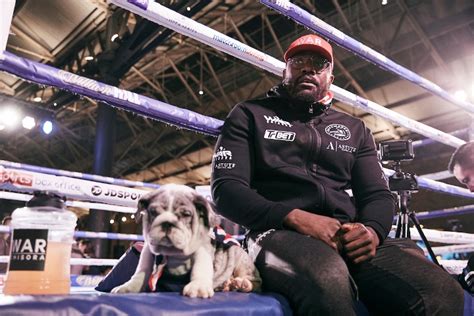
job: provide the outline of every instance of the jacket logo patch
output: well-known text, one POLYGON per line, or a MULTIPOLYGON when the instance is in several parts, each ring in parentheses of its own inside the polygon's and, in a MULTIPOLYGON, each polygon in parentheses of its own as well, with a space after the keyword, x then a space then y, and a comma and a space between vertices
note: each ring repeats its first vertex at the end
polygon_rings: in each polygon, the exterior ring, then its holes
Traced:
POLYGON ((277 140, 282 141, 287 141, 291 142, 294 141, 296 134, 296 133, 288 131, 270 130, 265 130, 264 138, 267 139, 277 140))
POLYGON ((230 150, 226 150, 223 146, 220 146, 217 150, 213 156, 213 160, 214 168, 217 169, 231 169, 235 168, 236 164, 232 162, 221 162, 222 160, 227 161, 233 160, 232 159, 232 153, 230 150))
POLYGON ((281 126, 292 127, 293 125, 288 122, 281 119, 277 116, 276 115, 272 117, 265 115, 264 116, 264 117, 267 123, 281 125, 281 126))
POLYGON ((223 146, 220 146, 213 156, 213 159, 216 160, 232 160, 232 153, 230 150, 226 150, 223 146))
POLYGON ((332 141, 330 142, 329 143, 327 147, 326 145, 326 149, 329 150, 337 152, 337 151, 341 151, 349 153, 355 153, 357 149, 355 147, 343 144, 338 144, 336 141, 334 145, 332 141))
POLYGON ((345 126, 341 124, 331 124, 325 128, 325 132, 330 136, 338 140, 343 141, 349 140, 351 138, 351 134, 349 129, 345 126))

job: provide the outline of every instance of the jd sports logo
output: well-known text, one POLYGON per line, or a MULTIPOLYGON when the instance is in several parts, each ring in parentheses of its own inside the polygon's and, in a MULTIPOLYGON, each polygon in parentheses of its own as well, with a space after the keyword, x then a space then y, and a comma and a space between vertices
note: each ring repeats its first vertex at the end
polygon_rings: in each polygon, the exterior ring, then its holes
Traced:
POLYGON ((351 134, 349 129, 345 126, 341 124, 331 124, 325 128, 325 132, 330 136, 338 140, 343 141, 349 140, 351 138, 351 134))
POLYGON ((94 186, 91 188, 91 192, 94 196, 98 196, 102 195, 106 197, 114 197, 122 199, 127 199, 136 200, 140 198, 141 194, 133 192, 130 193, 130 192, 112 189, 106 189, 105 191, 99 186, 94 186))
POLYGON ((294 141, 296 134, 297 133, 287 131, 271 130, 266 130, 264 136, 265 139, 269 139, 283 141, 287 141, 291 142, 294 141))
POLYGON ((98 186, 93 186, 91 189, 91 193, 95 196, 99 196, 102 192, 102 188, 98 186))

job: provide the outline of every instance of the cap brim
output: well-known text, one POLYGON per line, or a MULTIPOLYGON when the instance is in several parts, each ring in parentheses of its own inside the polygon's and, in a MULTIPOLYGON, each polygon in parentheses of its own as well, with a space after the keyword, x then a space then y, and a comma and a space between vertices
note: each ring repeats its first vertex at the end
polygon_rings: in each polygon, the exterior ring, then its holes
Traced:
POLYGON ((310 44, 303 44, 297 46, 293 48, 288 51, 287 52, 284 57, 286 62, 287 60, 293 56, 298 53, 306 51, 318 53, 325 57, 326 58, 333 64, 333 60, 331 54, 325 49, 323 47, 310 44))

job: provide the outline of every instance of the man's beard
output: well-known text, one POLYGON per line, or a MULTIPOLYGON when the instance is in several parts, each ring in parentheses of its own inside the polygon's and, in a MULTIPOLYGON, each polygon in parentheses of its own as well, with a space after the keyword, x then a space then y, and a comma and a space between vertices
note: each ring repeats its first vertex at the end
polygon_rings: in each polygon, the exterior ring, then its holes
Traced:
POLYGON ((293 99, 299 102, 309 104, 313 103, 317 101, 317 99, 314 94, 308 91, 304 90, 300 90, 300 91, 291 92, 290 94, 293 99))
POLYGON ((319 86, 315 81, 310 78, 306 77, 301 77, 293 81, 284 80, 283 83, 286 88, 289 95, 293 100, 303 104, 309 104, 317 102, 322 99, 324 94, 321 90, 319 86), (305 80, 309 81, 317 86, 317 90, 298 89, 298 85, 305 80))

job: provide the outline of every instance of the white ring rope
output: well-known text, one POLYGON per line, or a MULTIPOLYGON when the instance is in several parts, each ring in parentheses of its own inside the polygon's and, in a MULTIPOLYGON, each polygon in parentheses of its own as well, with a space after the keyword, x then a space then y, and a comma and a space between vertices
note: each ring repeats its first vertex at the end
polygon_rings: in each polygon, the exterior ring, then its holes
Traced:
MULTIPOLYGON (((107 259, 77 258, 70 258, 70 265, 97 266, 114 266, 118 263, 120 259, 107 259)), ((445 260, 441 259, 439 261, 442 266, 447 269, 450 274, 460 274, 467 263, 467 260, 445 260)), ((9 263, 9 256, 0 256, 0 263, 9 263)))
POLYGON ((100 202, 129 207, 136 207, 138 201, 141 196, 149 191, 103 183, 63 176, 58 176, 22 170, 5 168, 0 165, 0 189, 6 190, 26 192, 32 192, 37 190, 55 192, 68 198, 100 202))
MULTIPOLYGON (((132 207, 128 207, 117 205, 98 203, 89 202, 73 200, 68 200, 64 203, 69 207, 74 207, 81 208, 102 210, 114 212, 126 213, 133 214, 136 212, 136 208, 132 207)), ((14 193, 15 192, 0 191, 0 199, 7 199, 21 201, 27 201, 31 199, 33 195, 32 194, 14 193)))
MULTIPOLYGON (((440 231, 431 229, 423 228, 423 232, 428 240, 431 242, 436 242, 448 244, 474 244, 474 234, 458 232, 446 231, 440 231)), ((416 228, 410 228, 411 239, 416 240, 422 240, 416 228)), ((395 237, 395 226, 392 226, 392 229, 389 235, 391 237, 395 237)))
MULTIPOLYGON (((120 260, 118 259, 110 259, 90 258, 70 258, 70 264, 73 265, 95 266, 114 266, 120 260)), ((9 261, 9 256, 0 256, 0 263, 8 263, 9 261)))

